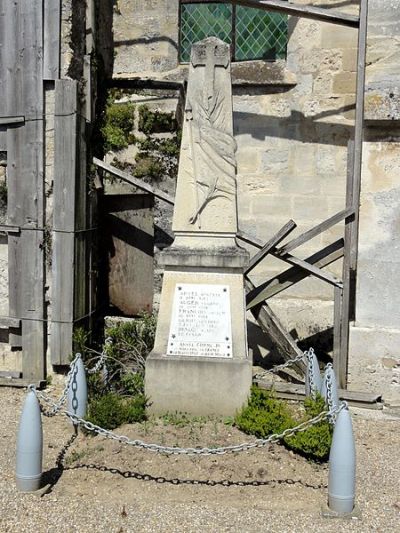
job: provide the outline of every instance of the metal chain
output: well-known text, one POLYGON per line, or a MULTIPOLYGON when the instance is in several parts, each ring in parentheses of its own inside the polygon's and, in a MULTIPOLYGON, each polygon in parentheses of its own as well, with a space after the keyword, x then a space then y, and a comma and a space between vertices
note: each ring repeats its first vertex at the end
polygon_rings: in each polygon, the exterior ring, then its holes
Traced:
MULTIPOLYGON (((44 411, 42 407, 42 412, 45 416, 50 417, 54 416, 60 411, 62 406, 65 402, 67 397, 69 388, 72 381, 76 363, 81 356, 78 352, 70 365, 70 369, 67 375, 66 379, 66 383, 62 393, 58 401, 56 402, 50 402, 46 400, 48 403, 52 404, 52 408, 48 411, 44 411)), ((35 390, 34 388, 31 389, 35 390)))
POLYGON ((298 362, 302 361, 304 362, 306 352, 300 354, 294 358, 289 360, 282 364, 274 366, 274 367, 265 371, 258 373, 253 376, 253 379, 261 379, 267 375, 271 373, 277 373, 286 368, 288 368, 292 366, 298 362))
POLYGON ((86 369, 88 374, 92 374, 96 373, 105 365, 105 361, 107 357, 107 349, 112 343, 113 342, 111 337, 109 337, 105 339, 105 345, 99 359, 94 367, 90 369, 86 369))
POLYGON ((307 362, 308 368, 307 377, 308 375, 308 385, 312 396, 315 395, 315 388, 313 362, 314 350, 312 347, 308 349, 310 350, 304 352, 305 357, 307 362))
MULTIPOLYGON (((66 377, 66 382, 62 394, 57 402, 47 400, 43 397, 44 400, 53 406, 50 410, 45 412, 42 407, 42 412, 45 416, 50 417, 54 416, 58 413, 65 402, 68 394, 69 389, 71 386, 74 393, 74 396, 72 402, 72 407, 77 406, 76 393, 77 384, 74 376, 77 370, 76 365, 77 360, 82 357, 80 353, 77 353, 70 365, 69 371, 66 377)), ((112 338, 108 337, 105 341, 105 346, 95 366, 91 369, 86 368, 87 374, 93 374, 105 366, 105 360, 107 356, 106 349, 112 342, 112 338)))
POLYGON ((333 369, 333 367, 332 363, 328 363, 326 366, 325 373, 325 377, 324 377, 326 385, 326 400, 328 407, 329 411, 333 412, 330 418, 330 422, 333 426, 336 422, 337 414, 333 413, 335 407, 333 401, 332 382, 332 378, 330 372, 327 372, 327 369, 333 369))
MULTIPOLYGON (((269 444, 276 443, 285 438, 290 437, 298 432, 302 432, 326 419, 330 419, 332 415, 337 415, 347 404, 343 402, 333 412, 329 411, 322 411, 319 415, 292 428, 288 428, 280 434, 273 434, 265 439, 258 439, 254 441, 240 444, 223 447, 210 448, 206 447, 200 448, 184 448, 176 446, 170 447, 151 443, 149 444, 137 439, 132 439, 123 435, 118 435, 112 432, 79 417, 65 410, 61 410, 61 413, 71 419, 75 426, 80 426, 91 432, 95 433, 106 438, 149 451, 159 453, 181 455, 222 455, 228 453, 246 451, 253 448, 263 447, 269 444)), ((42 392, 34 389, 38 399, 42 399, 48 403, 53 404, 52 400, 42 392)))

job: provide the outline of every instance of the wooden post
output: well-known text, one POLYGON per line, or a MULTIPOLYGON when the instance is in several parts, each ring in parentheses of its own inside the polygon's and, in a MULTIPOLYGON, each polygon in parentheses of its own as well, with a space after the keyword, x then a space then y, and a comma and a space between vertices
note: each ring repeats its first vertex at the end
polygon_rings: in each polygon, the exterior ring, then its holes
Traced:
POLYGON ((79 192, 76 187, 78 167, 78 83, 73 80, 57 80, 56 84, 55 107, 55 152, 54 191, 53 248, 52 271, 53 275, 53 291, 51 341, 51 360, 54 365, 66 364, 69 356, 72 352, 72 340, 74 317, 74 294, 76 283, 74 274, 75 268, 75 219, 76 201, 79 197, 79 192))
POLYGON ((43 0, 44 4, 44 9, 43 13, 44 19, 44 33, 43 37, 44 41, 43 62, 43 80, 55 80, 59 78, 60 66, 60 47, 61 25, 61 4, 60 0, 43 0))
POLYGON ((45 275, 44 270, 44 181, 43 177, 44 155, 43 91, 42 70, 43 43, 42 0, 21 0, 17 3, 6 2, 6 30, 5 41, 7 49, 6 66, 6 96, 7 115, 12 116, 25 116, 25 122, 7 130, 8 174, 8 224, 21 227, 21 234, 9 237, 9 313, 11 317, 22 319, 22 341, 16 336, 10 335, 10 343, 15 346, 22 344, 22 366, 23 378, 34 381, 44 379, 46 371, 45 361, 47 330, 45 313, 44 294, 45 275))

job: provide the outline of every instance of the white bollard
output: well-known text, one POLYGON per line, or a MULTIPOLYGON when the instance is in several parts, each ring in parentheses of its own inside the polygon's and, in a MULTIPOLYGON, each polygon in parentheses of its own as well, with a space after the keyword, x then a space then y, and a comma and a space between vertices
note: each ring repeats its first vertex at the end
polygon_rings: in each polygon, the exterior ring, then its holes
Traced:
POLYGON ((312 360, 313 382, 313 390, 310 392, 315 395, 317 392, 319 393, 321 389, 322 381, 319 365, 318 360, 314 352, 312 354, 312 360))
POLYGON ((331 510, 340 515, 351 513, 354 507, 355 497, 356 452, 351 417, 347 408, 342 410, 338 413, 334 430, 332 444, 330 452, 329 463, 328 505, 331 510))
POLYGON ((67 396, 67 411, 81 418, 86 417, 87 407, 87 384, 85 368, 80 354, 77 354, 78 356, 74 366, 67 396))
POLYGON ((42 467, 43 437, 40 407, 38 400, 34 391, 29 389, 23 408, 21 415, 17 439, 16 460, 16 485, 18 490, 24 492, 32 492, 38 490, 41 486, 42 467))

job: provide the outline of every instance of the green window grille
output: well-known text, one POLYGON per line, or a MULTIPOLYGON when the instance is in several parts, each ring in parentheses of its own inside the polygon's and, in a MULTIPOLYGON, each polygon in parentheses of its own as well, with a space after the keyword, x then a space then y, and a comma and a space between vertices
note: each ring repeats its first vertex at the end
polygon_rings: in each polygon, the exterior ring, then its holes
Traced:
POLYGON ((286 58, 286 52, 288 35, 287 26, 287 15, 241 6, 233 6, 229 3, 181 3, 180 46, 180 60, 187 63, 190 58, 190 52, 192 44, 209 36, 215 36, 232 45, 232 59, 238 61, 261 59, 273 60, 286 58))

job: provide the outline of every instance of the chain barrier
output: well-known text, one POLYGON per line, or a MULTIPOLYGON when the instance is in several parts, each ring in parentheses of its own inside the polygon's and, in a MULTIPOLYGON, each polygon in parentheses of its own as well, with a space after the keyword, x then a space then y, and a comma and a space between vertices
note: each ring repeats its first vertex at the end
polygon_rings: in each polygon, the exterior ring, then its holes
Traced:
MULTIPOLYGON (((150 443, 146 443, 137 439, 132 439, 123 435, 118 435, 112 432, 79 417, 65 410, 60 410, 61 413, 70 418, 74 425, 82 427, 88 431, 109 439, 138 448, 153 452, 171 455, 220 455, 237 452, 246 451, 250 449, 263 447, 269 444, 276 443, 299 432, 302 432, 326 419, 330 419, 334 414, 335 416, 348 405, 344 401, 333 411, 323 411, 315 417, 292 428, 288 428, 280 434, 273 434, 265 439, 256 439, 256 441, 222 447, 210 448, 206 447, 200 448, 184 448, 176 446, 171 447, 150 443)), ((49 397, 43 392, 33 389, 39 400, 42 399, 47 403, 55 405, 49 397)))
POLYGON ((305 352, 301 354, 300 354, 294 358, 289 360, 282 364, 274 366, 272 368, 262 372, 258 373, 253 376, 253 379, 261 379, 266 376, 270 374, 278 373, 283 370, 283 369, 288 368, 294 365, 298 362, 304 362, 306 357, 306 352, 305 352))
MULTIPOLYGON (((50 417, 54 416, 59 412, 66 401, 69 389, 71 386, 73 393, 72 406, 75 411, 77 407, 77 400, 76 395, 77 387, 76 376, 77 370, 76 363, 81 356, 78 352, 70 365, 69 371, 66 377, 66 383, 59 399, 55 402, 48 397, 46 400, 43 396, 43 400, 52 405, 51 409, 46 412, 41 404, 41 410, 45 417, 50 417)), ((108 337, 105 341, 105 346, 95 366, 90 369, 85 368, 88 374, 93 374, 102 368, 106 370, 105 361, 107 357, 106 349, 112 342, 112 338, 108 337)))

